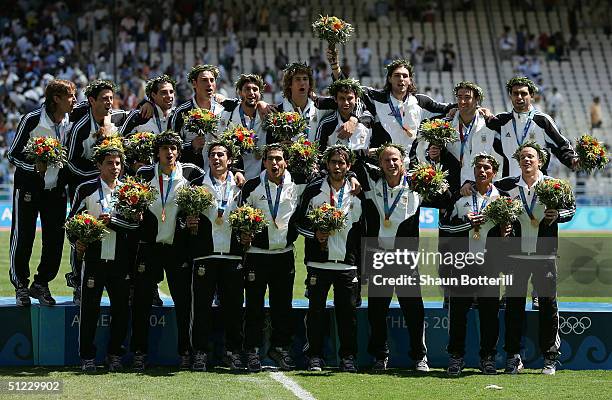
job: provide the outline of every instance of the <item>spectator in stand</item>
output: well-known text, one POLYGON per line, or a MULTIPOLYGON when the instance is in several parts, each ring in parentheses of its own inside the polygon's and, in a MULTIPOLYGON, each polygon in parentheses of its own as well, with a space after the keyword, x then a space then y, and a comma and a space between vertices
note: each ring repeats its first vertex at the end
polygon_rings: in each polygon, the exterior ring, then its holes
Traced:
POLYGON ((500 56, 501 60, 511 60, 515 50, 515 43, 510 33, 512 29, 508 26, 504 26, 504 31, 500 37, 499 41, 499 45, 498 50, 499 48, 500 56))
POLYGON ((547 112, 553 119, 557 119, 556 118, 559 112, 564 101, 563 97, 556 87, 553 87, 552 92, 550 97, 545 98, 546 102, 546 106, 547 112))
POLYGON ((445 44, 442 50, 443 60, 442 71, 452 72, 455 62, 456 57, 455 52, 453 49, 453 43, 445 43, 445 44))
POLYGON ((596 129, 601 129, 603 121, 602 120, 602 114, 601 109, 600 98, 601 97, 597 96, 593 98, 593 102, 590 106, 590 114, 591 130, 592 134, 596 129))
POLYGON ((527 48, 527 37, 526 28, 524 24, 520 24, 519 29, 516 33, 516 50, 517 54, 521 56, 525 56, 527 48))
POLYGON ((364 41, 361 48, 358 49, 357 54, 358 62, 357 71, 360 81, 364 76, 371 77, 370 61, 372 56, 372 52, 368 45, 367 41, 364 41))

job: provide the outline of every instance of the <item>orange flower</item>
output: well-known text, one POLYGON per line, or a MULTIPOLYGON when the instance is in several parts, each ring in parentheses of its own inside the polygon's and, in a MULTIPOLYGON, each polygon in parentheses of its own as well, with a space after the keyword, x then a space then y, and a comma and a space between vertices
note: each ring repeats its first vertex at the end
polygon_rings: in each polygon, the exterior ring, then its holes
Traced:
POLYGON ((337 31, 341 29, 342 29, 343 25, 341 22, 338 22, 333 25, 333 29, 337 31))

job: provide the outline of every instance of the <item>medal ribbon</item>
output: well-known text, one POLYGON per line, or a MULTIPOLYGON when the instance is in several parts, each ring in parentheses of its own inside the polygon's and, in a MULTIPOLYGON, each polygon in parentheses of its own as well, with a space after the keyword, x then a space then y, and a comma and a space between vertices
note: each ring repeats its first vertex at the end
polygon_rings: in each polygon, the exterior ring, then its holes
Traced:
POLYGON ((282 190, 284 179, 284 175, 281 179, 281 181, 276 190, 276 197, 274 205, 272 204, 271 193, 269 182, 267 174, 266 174, 264 179, 264 183, 268 205, 273 221, 274 223, 278 212, 280 202, 280 198, 282 190))
POLYGON ((169 177, 169 181, 167 189, 165 196, 164 195, 163 174, 160 166, 158 166, 159 183, 160 191, 160 197, 162 205, 162 215, 164 216, 163 220, 165 220, 165 206, 171 190, 173 183, 175 172, 175 170, 172 171, 169 177))
POLYGON ((519 191, 520 195, 524 208, 531 220, 534 220, 535 218, 533 214, 533 210, 535 206, 537 199, 537 194, 536 196, 535 192, 532 198, 530 207, 527 204, 527 202, 523 187, 519 186, 519 191))
MULTIPOLYGON (((232 187, 231 186, 231 181, 233 178, 231 171, 228 171, 228 174, 226 178, 225 185, 225 192, 222 196, 221 200, 217 199, 217 205, 218 203, 217 211, 217 215, 220 219, 224 214, 225 209, 226 209, 232 187)), ((221 184, 217 182, 216 178, 214 178, 211 173, 211 179, 215 188, 216 192, 219 193, 217 190, 217 186, 221 186, 221 184)))
MULTIPOLYGON (((338 204, 337 208, 341 209, 342 208, 344 192, 345 188, 345 183, 341 188, 338 193, 338 204)), ((333 187, 329 181, 328 181, 330 189, 330 204, 331 206, 335 206, 335 202, 333 194, 333 187)))
POLYGON ((161 122, 157 109, 158 108, 154 106, 154 114, 155 122, 158 128, 158 133, 162 133, 163 132, 161 124, 161 122))
POLYGON ((256 118, 256 114, 252 119, 251 117, 250 123, 251 124, 247 125, 245 117, 245 114, 243 109, 241 105, 239 108, 239 113, 241 121, 242 126, 250 130, 253 130, 255 125, 256 118))
POLYGON ((391 94, 389 94, 388 97, 388 102, 391 112, 391 113, 395 118, 398 123, 403 130, 405 131, 406 129, 403 124, 403 119, 401 113, 399 109, 395 107, 391 99, 391 94))
POLYGON ((404 176, 403 185, 399 192, 393 201, 391 207, 389 207, 388 200, 388 190, 387 183, 385 179, 383 179, 383 188, 384 206, 385 220, 389 220, 391 215, 397 206, 402 195, 403 195, 407 182, 407 178, 408 177, 404 176))
POLYGON ((465 150, 465 146, 468 141, 472 129, 475 123, 477 116, 477 114, 476 114, 469 125, 464 125, 460 118, 459 117, 460 122, 459 127, 460 125, 460 143, 461 141, 460 150, 460 161, 463 165, 463 159, 465 150), (467 133, 462 133, 462 128, 461 130, 462 125, 465 129, 467 133))
POLYGON ((477 214, 480 214, 486 206, 488 202, 488 199, 491 194, 493 187, 491 186, 486 193, 484 197, 484 199, 480 207, 478 207, 478 202, 477 198, 476 191, 473 191, 472 196, 472 200, 473 206, 472 211, 477 214))
POLYGON ((516 121, 513 114, 512 122, 513 124, 513 129, 515 134, 515 138, 517 142, 518 146, 522 145, 526 137, 531 124, 534 112, 535 111, 530 111, 527 117, 527 121, 523 130, 521 139, 519 141, 519 139, 516 126, 516 121))
POLYGON ((102 189, 102 185, 101 178, 98 178, 98 188, 99 202, 101 207, 102 213, 107 214, 105 213, 109 213, 110 209, 111 208, 107 207, 105 197, 102 189))

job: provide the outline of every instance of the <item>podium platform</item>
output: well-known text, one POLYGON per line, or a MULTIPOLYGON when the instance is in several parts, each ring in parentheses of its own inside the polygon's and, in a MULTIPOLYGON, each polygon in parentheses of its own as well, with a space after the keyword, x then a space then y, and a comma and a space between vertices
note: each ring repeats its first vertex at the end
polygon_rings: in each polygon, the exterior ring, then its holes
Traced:
MULTIPOLYGON (((79 307, 74 305, 69 297, 57 297, 58 304, 52 307, 40 306, 35 299, 31 307, 17 307, 13 297, 0 299, 0 320, 5 321, 0 333, 0 366, 54 366, 75 365, 79 364, 78 347, 79 307)), ((603 369, 612 370, 612 304, 602 303, 560 303, 561 368, 576 370, 603 369)), ((177 365, 175 315, 171 299, 164 298, 164 306, 153 307, 150 319, 150 344, 149 361, 154 365, 177 365)), ((430 367, 446 367, 448 359, 446 348, 448 340, 448 315, 440 302, 426 302, 426 341, 430 367)), ((408 333, 398 304, 393 301, 387 320, 389 331, 390 367, 411 367, 414 363, 409 357, 408 333)), ((523 338, 523 362, 527 368, 541 368, 543 361, 538 348, 537 331, 538 323, 537 312, 527 308, 527 326, 523 338)), ((298 366, 303 367, 304 363, 302 352, 305 341, 304 319, 307 307, 307 300, 295 300, 293 320, 295 331, 293 350, 298 366)), ((358 311, 358 340, 359 346, 358 365, 364 368, 373 362, 367 351, 369 332, 366 300, 358 311)), ((465 362, 468 367, 478 367, 478 314, 475 309, 469 312, 465 362)), ((95 341, 98 351, 98 361, 102 363, 108 337, 110 320, 108 299, 104 297, 95 341)), ((325 354, 328 365, 337 365, 337 340, 333 303, 329 301, 327 311, 331 335, 327 338, 325 354)), ((221 314, 215 310, 213 321, 214 333, 210 344, 212 364, 219 359, 223 347, 221 314)), ((498 368, 503 368, 506 354, 502 351, 504 334, 503 309, 500 313, 500 336, 497 359, 498 368)), ((269 315, 266 314, 266 337, 270 336, 269 315)), ((268 349, 262 348, 259 353, 264 355, 268 349)), ((129 353, 125 358, 129 363, 129 353)))

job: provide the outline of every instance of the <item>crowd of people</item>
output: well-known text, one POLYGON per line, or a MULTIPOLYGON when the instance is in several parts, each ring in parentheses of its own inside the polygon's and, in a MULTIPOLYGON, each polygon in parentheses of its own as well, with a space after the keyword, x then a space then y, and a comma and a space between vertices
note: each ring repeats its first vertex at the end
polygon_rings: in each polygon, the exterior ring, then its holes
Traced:
MULTIPOLYGON (((268 355, 284 371, 295 368, 292 340, 292 303, 295 272, 294 243, 299 234, 304 236, 307 298, 307 370, 318 371, 324 367, 324 313, 329 290, 333 285, 341 371, 357 372, 357 310, 361 284, 368 285, 368 312, 371 335, 368 350, 374 359, 374 370, 388 369, 386 315, 395 290, 408 326, 412 358, 418 371, 429 371, 424 334, 424 308, 419 285, 375 284, 368 258, 362 259, 362 236, 375 240, 370 252, 391 251, 402 246, 402 240, 419 238, 419 211, 422 205, 441 209, 441 235, 469 240, 454 251, 474 252, 492 245, 494 237, 516 236, 521 245, 509 252, 508 267, 499 271, 516 277, 517 284, 509 289, 506 313, 506 373, 518 373, 523 367, 519 350, 528 277, 532 274, 540 302, 543 374, 554 374, 559 351, 556 294, 554 256, 544 243, 557 239, 557 224, 571 219, 575 209, 547 210, 535 200, 534 184, 550 178, 545 175, 551 154, 572 170, 579 166, 575 151, 550 118, 531 105, 538 88, 527 78, 514 78, 506 84, 513 110, 495 115, 480 106, 485 91, 473 82, 460 82, 454 87, 455 103, 441 103, 416 91, 413 67, 407 59, 393 60, 387 66, 384 89, 364 87, 341 71, 338 51, 326 52, 331 71, 330 97, 316 96, 313 68, 298 62, 285 67, 282 84, 283 101, 277 104, 263 103, 264 79, 256 74, 241 74, 235 85, 236 98, 216 93, 221 70, 214 65, 195 65, 187 76, 193 92, 192 97, 176 106, 177 84, 165 74, 146 81, 145 98, 130 112, 114 109, 117 86, 108 80, 93 80, 84 90, 86 102, 77 103, 75 83, 64 79, 52 79, 45 88, 45 103, 22 117, 7 156, 15 169, 10 261, 10 273, 18 305, 29 306, 31 296, 48 307, 56 304, 47 284, 57 276, 61 260, 66 202, 71 204, 70 218, 84 211, 104 222, 109 232, 100 240, 89 244, 77 236, 68 236, 73 248, 68 281, 81 308, 79 351, 84 371, 96 371, 94 338, 103 289, 110 295, 112 324, 107 359, 110 371, 123 368, 123 344, 131 317, 130 349, 136 371, 147 367, 148 319, 161 279, 167 279, 176 312, 177 351, 182 369, 207 370, 213 296, 218 292, 225 328, 224 364, 234 370, 261 371, 264 295, 269 288, 272 333, 268 355), (305 122, 304 139, 318 144, 322 154, 320 171, 290 170, 286 147, 263 122, 269 112, 296 112, 305 122), (113 194, 131 174, 158 190, 154 202, 134 221, 114 208, 113 194), (446 170, 449 190, 432 199, 410 187, 408 170, 421 161, 446 170), (54 136, 67 148, 68 164, 61 168, 30 160, 26 148, 30 137, 54 136), (482 218, 482 208, 498 196, 520 197, 526 212, 514 225, 495 226, 482 218), (214 197, 216 206, 199 215, 184 215, 176 204, 177 191, 184 186, 204 186, 214 197), (269 223, 261 232, 237 232, 229 222, 229 214, 241 204, 261 209, 269 223), (458 142, 445 144, 425 141, 418 132, 424 119, 447 116, 449 123, 460 133, 458 142), (155 134, 152 159, 128 158, 112 136, 128 137, 143 130, 155 134), (258 151, 237 154, 234 147, 218 135, 232 123, 255 131, 258 151), (308 213, 327 204, 337 207, 348 223, 333 233, 313 226, 308 213), (202 136, 185 120, 193 109, 205 109, 220 117, 218 129, 202 136), (41 214, 43 250, 36 273, 31 281, 29 265, 37 215, 41 214), (132 283, 131 313, 127 307, 132 283), (529 269, 515 268, 529 262, 529 269)), ((481 370, 486 374, 496 374, 495 351, 500 290, 498 284, 492 288, 470 287, 468 294, 448 288, 450 321, 449 375, 459 375, 464 367, 465 315, 474 296, 479 298, 481 318, 487 321, 481 337, 481 370)), ((463 273, 452 264, 440 266, 452 274, 463 273)), ((396 265, 390 265, 387 274, 404 272, 396 265)))

